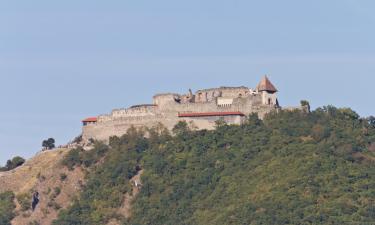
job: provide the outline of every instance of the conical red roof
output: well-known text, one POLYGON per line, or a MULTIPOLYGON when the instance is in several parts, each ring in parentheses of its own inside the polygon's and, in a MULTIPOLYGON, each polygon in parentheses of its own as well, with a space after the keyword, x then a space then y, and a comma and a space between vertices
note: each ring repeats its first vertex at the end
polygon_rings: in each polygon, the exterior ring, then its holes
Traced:
POLYGON ((269 77, 265 76, 264 77, 257 86, 256 88, 259 92, 260 91, 277 92, 277 89, 275 87, 268 78, 269 77))

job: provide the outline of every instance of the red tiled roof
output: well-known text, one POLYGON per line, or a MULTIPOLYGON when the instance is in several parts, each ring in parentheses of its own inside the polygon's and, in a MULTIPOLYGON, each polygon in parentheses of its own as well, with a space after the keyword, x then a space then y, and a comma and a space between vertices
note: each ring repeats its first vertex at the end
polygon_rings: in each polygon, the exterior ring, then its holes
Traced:
POLYGON ((181 117, 201 117, 218 116, 246 116, 243 113, 239 112, 205 112, 201 113, 195 112, 196 113, 192 112, 194 113, 179 113, 178 116, 181 117))
POLYGON ((258 91, 262 91, 277 92, 277 89, 275 87, 268 78, 269 77, 265 76, 264 77, 261 81, 256 88, 258 91))
POLYGON ((97 122, 97 118, 95 117, 91 117, 87 118, 81 121, 84 122, 97 122))

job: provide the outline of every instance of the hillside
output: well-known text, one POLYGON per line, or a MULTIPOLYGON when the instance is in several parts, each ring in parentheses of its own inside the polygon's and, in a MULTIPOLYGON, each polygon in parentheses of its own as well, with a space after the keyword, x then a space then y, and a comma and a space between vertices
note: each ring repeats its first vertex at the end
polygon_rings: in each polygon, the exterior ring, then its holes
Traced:
POLYGON ((13 192, 15 196, 14 200, 16 204, 16 208, 14 211, 13 225, 27 225, 32 223, 38 221, 38 224, 50 224, 57 216, 58 211, 62 208, 66 207, 70 204, 71 200, 77 193, 81 187, 80 184, 84 179, 83 173, 79 168, 73 171, 70 171, 62 166, 60 162, 69 151, 69 149, 57 149, 57 150, 41 152, 29 160, 22 166, 7 172, 0 172, 0 193, 8 191, 13 192), (37 190, 40 195, 40 203, 34 212, 31 211, 31 196, 37 190), (66 176, 68 178, 62 179, 66 176))
MULTIPOLYGON (((189 224, 215 225, 226 224, 371 224, 375 224, 375 120, 362 119, 350 109, 339 109, 329 106, 307 113, 299 111, 270 114, 262 121, 252 114, 244 126, 228 125, 218 120, 216 130, 190 130, 188 125, 182 122, 176 125, 171 136, 161 125, 147 131, 131 129, 121 138, 113 137, 108 145, 96 141, 92 150, 88 151, 79 148, 68 151, 64 150, 47 152, 52 155, 34 162, 40 163, 48 160, 50 168, 43 182, 31 177, 38 176, 37 172, 21 184, 7 184, 9 189, 15 191, 19 194, 30 189, 37 189, 47 193, 48 187, 59 186, 66 197, 57 197, 55 202, 62 205, 55 209, 47 221, 43 215, 43 209, 55 208, 40 204, 39 213, 21 216, 18 205, 16 223, 22 218, 27 218, 35 224, 50 224, 58 212, 59 214, 53 225, 97 224, 124 225, 158 224, 162 225, 189 224), (61 172, 66 175, 65 181, 61 181, 61 172), (75 199, 71 194, 80 196, 75 199)), ((27 171, 29 164, 17 169, 5 180, 9 181, 22 171, 27 171)), ((12 195, 6 194, 3 201, 12 200, 12 195)), ((44 198, 50 199, 52 194, 46 194, 44 198)), ((32 168, 38 168, 37 164, 32 164, 32 168)), ((0 179, 0 185, 4 180, 4 175, 0 179)), ((5 209, 9 212, 10 205, 5 209)))
POLYGON ((218 121, 216 131, 190 131, 187 124, 179 123, 174 130, 175 136, 170 136, 167 131, 160 127, 149 131, 149 138, 144 138, 143 132, 132 129, 121 138, 112 138, 108 149, 98 148, 90 153, 80 151, 72 155, 65 163, 73 168, 84 164, 89 167, 96 165, 89 175, 81 196, 68 210, 64 210, 54 224, 58 225, 87 224, 104 224, 115 221, 113 224, 161 224, 200 224, 204 225, 237 224, 375 224, 375 134, 374 121, 360 119, 356 113, 349 109, 337 109, 333 107, 325 107, 308 114, 297 111, 269 115, 264 121, 258 120, 256 116, 251 116, 244 126, 228 126, 218 121), (116 210, 123 206, 124 195, 133 191, 129 182, 140 168, 144 171, 142 178, 142 188, 132 205, 130 217, 126 217, 116 210), (96 163, 99 159, 104 159, 100 166, 96 163))

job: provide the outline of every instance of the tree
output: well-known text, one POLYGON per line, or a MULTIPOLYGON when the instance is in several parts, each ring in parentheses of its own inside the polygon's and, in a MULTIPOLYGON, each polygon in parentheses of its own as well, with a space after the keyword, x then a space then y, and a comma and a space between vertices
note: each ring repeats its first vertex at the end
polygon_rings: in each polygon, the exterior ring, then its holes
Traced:
POLYGON ((10 160, 7 160, 5 167, 0 168, 0 171, 8 171, 18 167, 24 164, 25 160, 25 159, 19 156, 17 156, 10 160))
POLYGON ((347 119, 354 120, 358 120, 360 117, 356 112, 349 108, 342 108, 338 110, 340 111, 338 112, 342 113, 343 116, 347 119))
POLYGON ((224 118, 221 118, 215 121, 215 125, 216 129, 223 127, 227 125, 226 120, 225 122, 224 118))
POLYGON ((13 168, 15 168, 24 164, 25 160, 25 159, 19 156, 17 156, 12 159, 12 164, 13 168))
POLYGON ((368 123, 373 127, 375 128, 375 117, 374 116, 370 116, 368 119, 368 123))
POLYGON ((187 134, 190 130, 188 125, 186 121, 179 121, 174 127, 172 130, 173 134, 178 135, 176 136, 183 135, 187 134))
POLYGON ((7 160, 5 167, 6 172, 7 171, 12 169, 12 161, 11 160, 7 160))
POLYGON ((42 147, 44 147, 44 148, 49 150, 55 148, 55 140, 52 138, 48 138, 48 139, 43 141, 42 143, 42 147))
POLYGON ((309 113, 310 111, 311 113, 310 103, 306 100, 301 100, 300 104, 301 104, 302 107, 306 107, 309 113))
POLYGON ((328 137, 330 133, 329 129, 326 127, 320 124, 317 124, 313 126, 311 130, 312 136, 315 141, 321 141, 323 139, 328 137))
POLYGON ((258 114, 256 113, 252 113, 248 116, 247 120, 247 124, 252 125, 258 126, 262 124, 262 120, 260 120, 258 114))

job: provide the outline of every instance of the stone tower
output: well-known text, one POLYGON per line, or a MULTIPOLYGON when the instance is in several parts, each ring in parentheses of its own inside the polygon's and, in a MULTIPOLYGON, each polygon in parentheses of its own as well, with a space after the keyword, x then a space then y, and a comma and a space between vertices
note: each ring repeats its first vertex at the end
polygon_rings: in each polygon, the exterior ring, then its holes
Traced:
POLYGON ((277 106, 279 105, 276 93, 277 93, 277 89, 275 87, 268 78, 269 77, 265 76, 263 78, 257 86, 256 89, 256 91, 260 93, 262 97, 262 104, 267 105, 272 105, 277 106))

